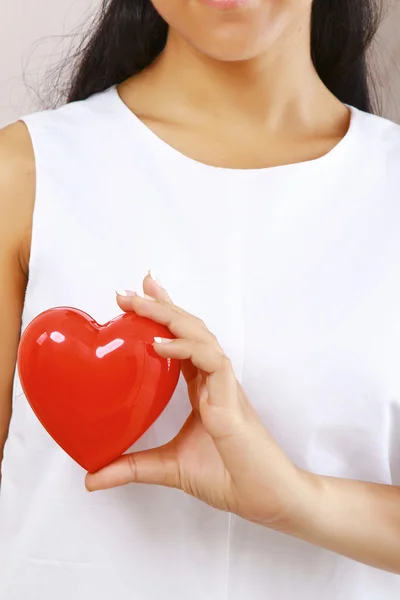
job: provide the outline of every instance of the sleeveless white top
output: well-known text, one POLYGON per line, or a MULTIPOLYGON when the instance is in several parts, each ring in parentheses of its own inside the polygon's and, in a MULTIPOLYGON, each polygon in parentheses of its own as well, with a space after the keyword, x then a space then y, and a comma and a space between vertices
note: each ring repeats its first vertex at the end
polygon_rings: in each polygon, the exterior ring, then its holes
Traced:
MULTIPOLYGON (((60 304, 78 307, 104 323, 119 313, 114 294, 116 288, 140 289, 143 276, 152 267, 177 303, 205 320, 233 361, 237 375, 270 432, 297 465, 318 474, 400 485, 400 127, 353 109, 350 130, 341 143, 325 157, 307 163, 257 170, 233 170, 207 166, 188 158, 164 143, 132 114, 113 87, 87 100, 26 117, 36 154, 37 188, 29 282, 23 318, 24 328, 39 312, 60 304)), ((0 600, 399 600, 400 578, 217 511, 176 490, 137 485, 94 494, 84 491, 84 472, 53 441, 34 416, 16 380, 13 418, 5 454, 0 500, 0 600)), ((190 411, 185 386, 181 383, 169 407, 136 446, 138 450, 161 445, 175 436, 190 411)))

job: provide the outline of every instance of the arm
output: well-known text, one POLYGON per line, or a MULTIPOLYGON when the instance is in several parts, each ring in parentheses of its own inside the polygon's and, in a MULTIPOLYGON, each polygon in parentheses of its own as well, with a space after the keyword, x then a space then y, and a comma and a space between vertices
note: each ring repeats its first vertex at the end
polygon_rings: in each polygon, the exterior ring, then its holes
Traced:
POLYGON ((27 279, 27 268, 29 257, 30 235, 35 183, 35 169, 33 153, 29 135, 24 124, 19 122, 0 131, 0 298, 0 469, 11 416, 11 406, 13 379, 20 332, 23 302, 27 279))
POLYGON ((293 527, 291 534, 313 544, 377 568, 400 574, 400 488, 392 486, 304 474, 309 482, 308 490, 307 513, 304 513, 293 527))

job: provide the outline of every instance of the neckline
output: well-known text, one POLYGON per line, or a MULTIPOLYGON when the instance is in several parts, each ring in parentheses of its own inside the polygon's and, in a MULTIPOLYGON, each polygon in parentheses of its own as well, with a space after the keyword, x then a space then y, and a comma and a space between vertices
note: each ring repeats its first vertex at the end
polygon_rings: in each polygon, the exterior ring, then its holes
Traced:
POLYGON ((201 162, 186 155, 169 144, 161 138, 136 115, 125 103, 120 96, 117 85, 113 85, 106 91, 115 103, 116 108, 127 120, 135 129, 139 129, 148 140, 156 146, 159 152, 171 160, 181 163, 182 168, 188 168, 205 171, 209 174, 216 174, 220 175, 227 174, 233 177, 261 176, 273 173, 289 171, 296 171, 300 169, 306 169, 318 166, 322 166, 341 155, 351 144, 358 124, 360 111, 354 107, 346 104, 350 112, 350 122, 348 130, 344 136, 329 152, 322 156, 314 159, 293 163, 268 167, 247 169, 236 168, 218 167, 201 162))

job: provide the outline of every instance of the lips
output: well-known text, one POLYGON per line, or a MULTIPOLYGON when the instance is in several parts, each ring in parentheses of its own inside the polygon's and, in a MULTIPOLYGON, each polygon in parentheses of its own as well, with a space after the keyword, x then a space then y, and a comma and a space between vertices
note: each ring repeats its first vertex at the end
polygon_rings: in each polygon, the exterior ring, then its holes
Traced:
POLYGON ((249 4, 250 0, 201 0, 199 1, 208 6, 212 7, 218 10, 233 10, 238 9, 245 6, 245 5, 249 4))

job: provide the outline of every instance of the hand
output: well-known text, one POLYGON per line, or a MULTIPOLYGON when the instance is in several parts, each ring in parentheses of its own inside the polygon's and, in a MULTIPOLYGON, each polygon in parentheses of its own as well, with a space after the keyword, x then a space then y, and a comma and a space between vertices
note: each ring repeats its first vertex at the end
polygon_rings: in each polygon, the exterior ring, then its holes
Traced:
POLYGON ((309 476, 293 465, 264 427, 234 374, 231 364, 215 338, 202 321, 174 305, 165 290, 148 275, 144 281, 145 298, 135 295, 124 297, 118 296, 119 306, 125 311, 131 311, 167 326, 176 339, 155 343, 154 348, 161 357, 182 359, 182 371, 187 384, 192 413, 175 439, 160 448, 125 455, 96 474, 87 474, 86 483, 89 492, 134 483, 153 484, 177 488, 218 509, 236 514, 250 521, 287 531, 309 504, 309 476))
POLYGON ((131 483, 155 484, 177 488, 218 509, 234 513, 252 522, 284 532, 326 549, 378 568, 400 574, 400 534, 399 487, 318 476, 301 470, 291 463, 260 421, 234 374, 230 363, 213 335, 200 320, 173 305, 166 291, 148 276, 144 282, 144 293, 157 301, 137 296, 117 297, 120 307, 166 325, 177 339, 168 343, 155 343, 154 348, 163 357, 181 359, 193 411, 175 439, 161 448, 126 455, 97 473, 87 475, 86 484, 89 492, 131 483))

